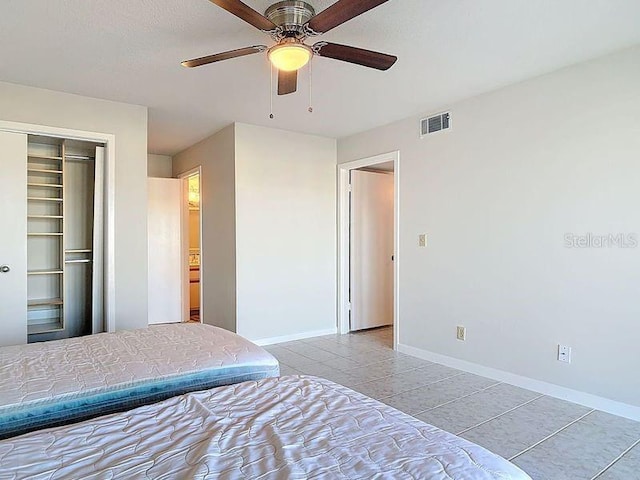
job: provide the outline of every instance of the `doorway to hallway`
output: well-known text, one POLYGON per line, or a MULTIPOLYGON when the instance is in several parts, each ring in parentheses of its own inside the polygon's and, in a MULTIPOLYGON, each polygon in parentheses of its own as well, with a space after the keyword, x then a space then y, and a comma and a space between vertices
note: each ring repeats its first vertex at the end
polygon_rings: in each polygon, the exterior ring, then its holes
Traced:
POLYGON ((389 325, 393 325, 394 339, 394 349, 398 342, 399 323, 398 312, 398 282, 399 166, 399 152, 390 153, 338 165, 339 183, 339 228, 338 329, 341 334, 389 325))

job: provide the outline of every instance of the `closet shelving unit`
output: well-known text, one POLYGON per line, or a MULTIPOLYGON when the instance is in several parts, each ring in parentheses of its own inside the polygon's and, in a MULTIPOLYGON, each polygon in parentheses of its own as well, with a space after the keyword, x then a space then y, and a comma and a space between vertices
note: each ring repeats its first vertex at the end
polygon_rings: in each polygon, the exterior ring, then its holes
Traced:
POLYGON ((104 146, 96 143, 71 139, 30 135, 27 138, 27 285, 27 339, 28 343, 81 336, 103 331, 103 188, 104 146))
POLYGON ((65 146, 63 140, 56 144, 29 144, 29 151, 27 161, 27 223, 28 227, 27 240, 27 254, 29 259, 27 307, 28 311, 27 330, 30 335, 64 330, 64 276, 65 272, 64 253, 64 212, 65 146))

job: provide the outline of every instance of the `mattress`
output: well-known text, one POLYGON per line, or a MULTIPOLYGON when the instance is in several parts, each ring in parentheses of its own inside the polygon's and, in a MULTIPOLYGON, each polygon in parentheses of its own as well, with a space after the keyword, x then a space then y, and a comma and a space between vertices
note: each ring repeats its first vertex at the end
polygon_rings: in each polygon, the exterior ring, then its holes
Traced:
POLYGON ((185 324, 154 325, 144 329, 102 334, 63 340, 0 348, 0 439, 33 430, 67 423, 128 409, 192 391, 279 375, 279 365, 276 359, 263 349, 235 334, 209 325, 185 324))
POLYGON ((370 398, 326 380, 310 377, 289 376, 239 384, 183 395, 155 404, 77 424, 32 433, 0 442, 1 478, 6 479, 42 478, 195 479, 364 479, 531 480, 519 468, 479 446, 429 425, 370 398))

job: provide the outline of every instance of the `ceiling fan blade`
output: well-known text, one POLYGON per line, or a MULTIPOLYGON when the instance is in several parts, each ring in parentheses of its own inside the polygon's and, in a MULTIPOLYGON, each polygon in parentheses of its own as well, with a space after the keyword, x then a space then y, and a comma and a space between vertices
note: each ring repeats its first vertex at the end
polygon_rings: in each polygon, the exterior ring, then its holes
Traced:
POLYGON ((338 44, 323 42, 318 42, 313 47, 314 52, 320 56, 360 65, 380 70, 387 70, 393 66, 397 61, 397 57, 390 55, 359 48, 338 44))
POLYGON ((189 60, 183 61, 182 64, 185 67, 191 68, 225 60, 257 53, 267 50, 267 46, 253 46, 234 50, 212 55, 189 60))
POLYGON ((293 93, 297 91, 297 71, 286 72, 284 71, 279 71, 278 76, 278 95, 285 95, 293 93))
POLYGON ((267 32, 277 29, 277 27, 273 22, 239 0, 209 0, 213 3, 224 9, 260 30, 267 32))
POLYGON ((310 20, 307 24, 310 30, 319 34, 324 33, 388 1, 389 0, 339 0, 321 12, 310 20))

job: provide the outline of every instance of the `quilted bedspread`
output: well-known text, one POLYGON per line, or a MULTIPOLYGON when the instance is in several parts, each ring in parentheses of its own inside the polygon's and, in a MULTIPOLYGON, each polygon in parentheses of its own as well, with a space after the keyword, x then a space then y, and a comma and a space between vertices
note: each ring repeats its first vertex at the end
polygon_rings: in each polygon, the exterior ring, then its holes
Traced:
POLYGON ((179 396, 155 404, 73 425, 36 432, 0 442, 0 479, 122 478, 177 479, 316 479, 474 479, 530 480, 528 476, 514 465, 478 446, 420 421, 358 393, 323 379, 292 376, 243 383, 179 396))
POLYGON ((236 334, 215 327, 198 324, 153 325, 145 329, 102 334, 48 342, 0 348, 0 438, 26 431, 129 408, 195 390, 279 375, 279 365, 276 359, 263 349, 236 334))

